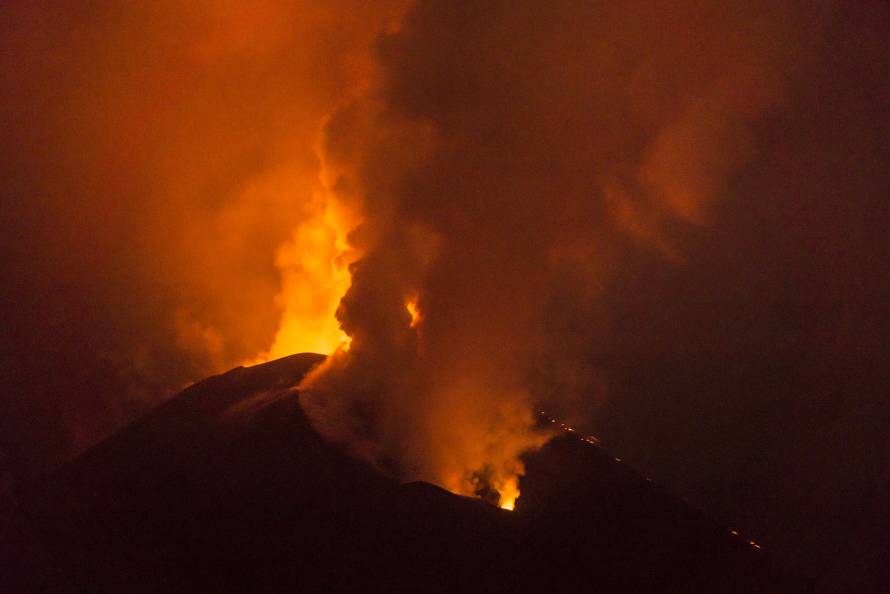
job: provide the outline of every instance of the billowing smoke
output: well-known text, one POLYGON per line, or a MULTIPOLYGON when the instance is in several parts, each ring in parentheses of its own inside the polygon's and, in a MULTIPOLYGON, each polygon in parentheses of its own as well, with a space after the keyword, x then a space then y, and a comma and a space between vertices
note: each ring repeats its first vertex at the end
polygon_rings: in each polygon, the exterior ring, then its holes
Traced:
POLYGON ((401 12, 400 2, 236 2, 215 1, 109 2, 39 4, 12 2, 0 6, 0 82, 3 92, 0 126, 3 136, 2 238, 3 356, 11 384, 4 392, 4 446, 30 470, 83 448, 190 382, 250 360, 284 354, 281 350, 333 350, 340 335, 333 314, 342 291, 330 265, 340 217, 327 206, 317 145, 324 117, 361 90, 369 68, 368 44, 401 12))
MULTIPOLYGON (((352 268, 352 283, 337 314, 352 342, 302 384, 318 426, 401 476, 435 481, 455 491, 471 494, 489 487, 514 493, 520 454, 543 443, 547 436, 534 429, 533 404, 541 401, 569 413, 579 394, 596 397, 597 375, 573 343, 571 313, 592 305, 619 265, 622 243, 637 242, 671 264, 685 258, 678 241, 684 230, 708 224, 713 204, 757 150, 752 126, 775 108, 805 65, 817 27, 809 12, 773 3, 674 3, 501 2, 483 3, 417 2, 398 31, 382 36, 376 44, 376 71, 370 91, 334 114, 326 129, 325 155, 339 170, 340 199, 360 209, 362 221, 350 238, 362 257, 352 268), (556 385, 540 378, 573 377, 556 385), (420 313, 413 321, 408 303, 420 313)), ((582 342, 596 336, 597 328, 585 315, 582 342)))

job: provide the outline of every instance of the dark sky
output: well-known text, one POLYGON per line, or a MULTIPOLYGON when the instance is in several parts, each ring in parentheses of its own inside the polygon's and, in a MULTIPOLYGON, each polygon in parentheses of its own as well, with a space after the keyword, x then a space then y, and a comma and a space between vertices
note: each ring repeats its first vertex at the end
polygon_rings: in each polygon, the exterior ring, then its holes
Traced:
POLYGON ((348 391, 347 405, 369 411, 370 422, 327 430, 403 474, 445 482, 485 463, 493 476, 514 471, 515 454, 536 441, 521 410, 534 401, 603 438, 615 452, 699 506, 832 579, 877 570, 888 547, 884 503, 890 484, 888 373, 890 322, 890 112, 890 10, 879 2, 518 2, 460 3, 426 0, 411 5, 400 27, 392 24, 399 7, 360 8, 347 2, 305 6, 167 3, 148 10, 95 3, 50 11, 12 2, 1 9, 3 175, 0 355, 4 377, 0 447, 11 477, 30 476, 95 441, 187 382, 255 356, 272 342, 282 312, 280 246, 316 214, 314 189, 320 168, 332 176, 330 199, 362 222, 350 240, 362 257, 339 315, 354 346, 311 385, 320 399, 348 391), (404 302, 417 299, 422 323, 411 327, 404 302))

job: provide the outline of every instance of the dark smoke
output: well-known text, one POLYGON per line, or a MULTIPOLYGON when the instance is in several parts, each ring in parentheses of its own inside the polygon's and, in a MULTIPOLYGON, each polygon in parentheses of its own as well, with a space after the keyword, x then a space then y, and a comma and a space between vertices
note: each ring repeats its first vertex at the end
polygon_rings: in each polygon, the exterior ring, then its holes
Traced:
POLYGON ((435 480, 453 487, 493 464, 496 474, 513 474, 520 452, 542 441, 531 428, 531 373, 579 378, 568 394, 544 386, 543 399, 560 401, 593 392, 597 377, 581 344, 565 352, 562 328, 580 325, 582 340, 603 340, 586 316, 559 318, 600 298, 630 249, 650 253, 669 267, 685 260, 679 240, 706 225, 721 194, 755 153, 754 125, 776 107, 808 64, 819 25, 809 14, 792 8, 661 6, 513 3, 458 8, 443 1, 416 4, 400 30, 378 41, 376 84, 366 96, 336 113, 327 129, 327 159, 342 171, 342 199, 359 204, 364 221, 352 237, 366 256, 354 267, 352 287, 341 304, 340 319, 354 345, 303 386, 324 411, 326 430, 395 465, 408 477, 435 480), (411 329, 405 302, 416 298, 422 316, 420 326, 411 329), (547 360, 559 370, 537 368, 547 360))
MULTIPOLYGON (((423 478, 472 494, 480 474, 502 478, 522 471, 518 455, 542 442, 527 412, 535 402, 598 431, 635 460, 723 518, 774 539, 778 546, 817 548, 833 537, 847 543, 855 529, 817 519, 820 505, 844 507, 844 493, 880 493, 889 475, 875 466, 867 479, 849 477, 845 462, 815 462, 833 449, 879 447, 879 433, 860 425, 863 410, 888 411, 877 392, 887 379, 878 362, 886 355, 888 244, 886 141, 887 117, 879 98, 886 95, 886 10, 880 6, 797 3, 639 3, 519 2, 464 5, 433 1, 416 3, 401 29, 378 41, 375 86, 366 96, 336 113, 327 130, 327 156, 343 170, 341 199, 359 204, 365 220, 352 239, 367 254, 354 268, 352 285, 338 316, 354 342, 304 383, 319 428, 405 478, 423 478), (413 328, 405 303, 417 299, 422 321, 413 328)), ((815 555, 843 565, 850 554, 836 544, 815 555)), ((858 553, 875 543, 876 531, 857 543, 858 553)), ((880 517, 874 506, 858 517, 880 517)))

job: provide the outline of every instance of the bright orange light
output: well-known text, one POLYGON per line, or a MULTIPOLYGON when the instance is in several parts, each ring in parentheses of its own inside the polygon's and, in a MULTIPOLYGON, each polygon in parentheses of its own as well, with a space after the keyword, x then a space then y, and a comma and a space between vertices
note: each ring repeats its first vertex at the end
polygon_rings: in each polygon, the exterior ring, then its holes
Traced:
POLYGON ((315 215, 302 222, 294 231, 291 240, 279 246, 276 261, 281 277, 281 290, 275 301, 282 311, 280 323, 273 342, 269 349, 257 357, 251 364, 272 360, 295 353, 310 352, 328 355, 340 350, 348 351, 352 340, 341 329, 335 315, 341 299, 350 287, 351 281, 348 265, 357 258, 346 241, 347 234, 354 227, 336 212, 331 196, 324 188, 315 194, 315 215))
POLYGON ((351 346, 352 341, 352 337, 349 336, 341 332, 341 340, 338 349, 344 352, 348 352, 351 346))
POLYGON ((419 310, 417 306, 417 298, 413 297, 406 302, 406 308, 411 317, 410 326, 411 328, 415 328, 419 325, 421 317, 419 310))
POLYGON ((299 352, 332 353, 346 341, 347 337, 340 328, 335 315, 340 300, 350 286, 350 275, 342 261, 343 252, 337 245, 338 234, 342 233, 327 216, 322 215, 303 224, 296 230, 291 241, 280 247, 276 263, 282 275, 282 290, 276 299, 283 310, 281 324, 269 353, 271 359, 299 352))
POLYGON ((506 510, 513 511, 515 507, 515 503, 520 494, 518 486, 518 477, 512 476, 501 482, 495 485, 500 495, 498 506, 502 509, 506 510))

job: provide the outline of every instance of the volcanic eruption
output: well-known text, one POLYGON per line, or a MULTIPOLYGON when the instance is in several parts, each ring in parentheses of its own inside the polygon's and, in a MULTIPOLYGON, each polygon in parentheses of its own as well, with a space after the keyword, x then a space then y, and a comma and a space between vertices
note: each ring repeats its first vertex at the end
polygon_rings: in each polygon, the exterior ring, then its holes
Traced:
POLYGON ((2 418, 0 497, 15 499, 27 521, 1 523, 34 544, 28 567, 47 568, 49 588, 136 590, 128 574, 144 577, 144 590, 218 590, 441 588, 445 591, 578 590, 633 591, 779 590, 808 585, 796 575, 812 574, 819 591, 880 590, 885 545, 886 440, 888 221, 887 7, 877 3, 791 0, 638 2, 390 0, 171 2, 45 6, 11 2, 0 8, 3 168, 3 362, 9 373, 2 418))
MULTIPOLYGON (((793 7, 772 8, 769 16, 739 8, 687 9, 641 12, 626 7, 596 8, 570 2, 547 8, 535 4, 461 9, 435 2, 415 5, 398 26, 378 37, 366 87, 327 117, 319 148, 328 205, 348 214, 348 225, 317 230, 314 219, 300 227, 291 248, 299 259, 284 271, 284 320, 271 353, 278 355, 314 342, 332 355, 300 384, 308 414, 320 432, 405 480, 428 480, 459 494, 497 492, 500 506, 512 508, 522 470, 521 454, 542 446, 549 434, 536 430, 532 410, 538 398, 564 400, 559 390, 533 395, 530 377, 545 361, 577 376, 595 377, 576 353, 560 351, 561 338, 551 326, 555 310, 571 311, 596 298, 616 267, 610 243, 638 240, 669 263, 684 259, 676 228, 706 226, 712 204, 754 151, 749 125, 781 101, 789 77, 800 67, 793 56, 806 51, 813 33, 793 7), (303 303, 317 299, 316 312, 336 315, 350 346, 342 349, 332 319, 315 329, 303 303), (629 59, 628 75, 601 85, 614 51, 629 59), (650 38, 667 15, 672 35, 650 38), (560 34, 536 30, 543 21, 560 34)), ((592 392, 592 385, 576 385, 574 391, 592 392)))

